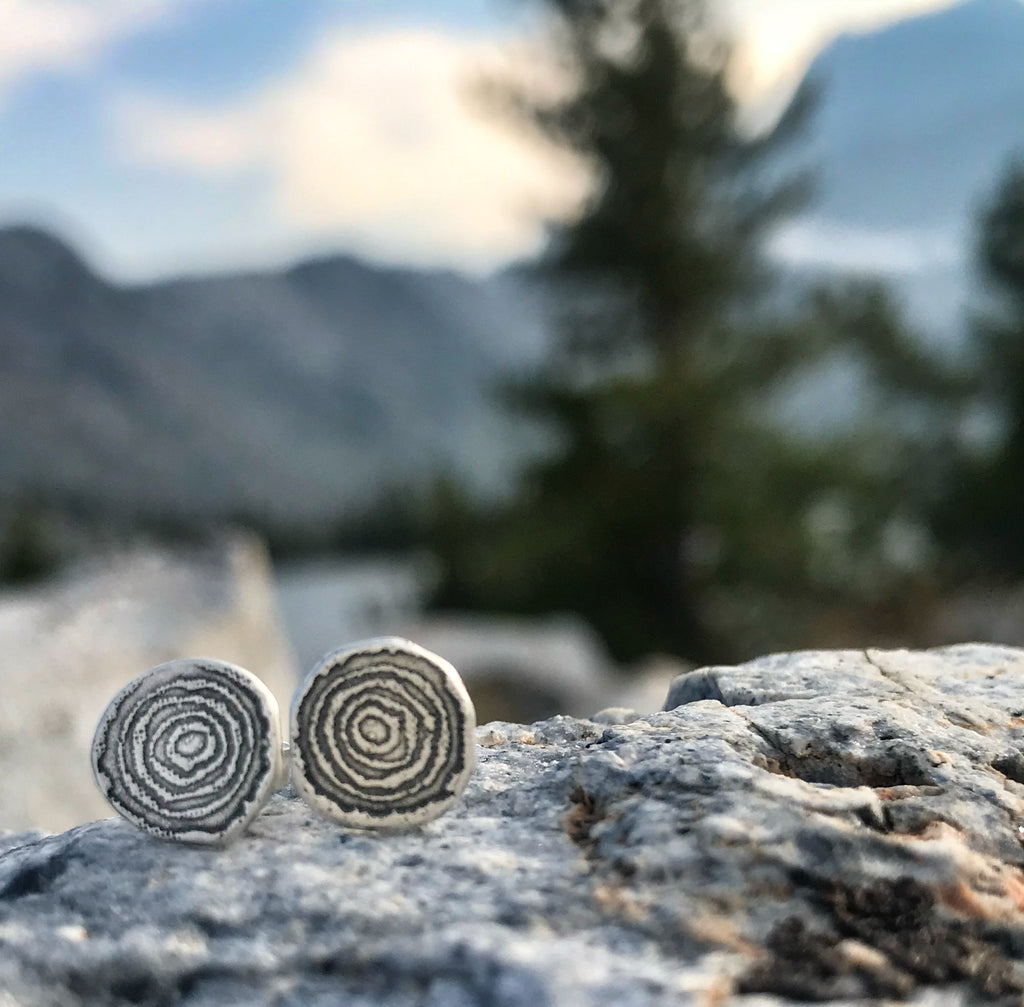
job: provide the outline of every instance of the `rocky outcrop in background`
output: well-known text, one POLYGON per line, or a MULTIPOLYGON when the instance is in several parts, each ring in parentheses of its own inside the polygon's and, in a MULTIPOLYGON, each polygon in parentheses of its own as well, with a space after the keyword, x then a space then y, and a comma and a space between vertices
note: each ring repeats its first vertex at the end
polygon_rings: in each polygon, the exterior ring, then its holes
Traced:
POLYGON ((279 697, 291 697, 297 673, 278 620, 266 551, 256 540, 238 537, 193 550, 157 551, 140 549, 82 567, 53 584, 0 597, 0 829, 39 828, 64 829, 110 812, 92 781, 88 751, 101 711, 123 685, 147 668, 177 657, 212 656, 241 665, 258 674, 279 697))
POLYGON ((684 674, 672 686, 667 711, 636 720, 623 710, 589 719, 556 718, 527 727, 494 722, 479 729, 479 765, 463 800, 447 815, 419 831, 388 835, 349 832, 319 819, 288 791, 278 795, 242 840, 223 851, 193 850, 152 841, 117 819, 94 823, 57 836, 7 835, 0 848, 0 988, 17 1005, 403 1005, 523 1007, 594 1005, 777 1005, 797 1001, 928 1005, 1021 1004, 1024 985, 1024 650, 966 645, 928 653, 861 651, 796 654, 684 674))

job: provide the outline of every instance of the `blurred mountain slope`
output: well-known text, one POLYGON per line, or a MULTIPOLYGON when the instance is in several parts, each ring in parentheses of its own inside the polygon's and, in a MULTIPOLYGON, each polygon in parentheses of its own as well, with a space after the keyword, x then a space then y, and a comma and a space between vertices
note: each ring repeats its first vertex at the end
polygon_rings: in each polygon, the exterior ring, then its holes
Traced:
POLYGON ((822 94, 804 143, 799 144, 798 157, 818 169, 818 197, 802 228, 796 230, 799 256, 810 266, 817 255, 822 267, 849 265, 888 272, 926 327, 949 330, 957 325, 968 290, 973 214, 1012 152, 1024 149, 1024 4, 1019 0, 972 0, 871 33, 843 36, 824 49, 808 73, 822 94))
POLYGON ((347 257, 317 259, 283 272, 188 279, 131 288, 109 286, 58 240, 33 228, 0 230, 0 495, 25 494, 108 510, 181 517, 247 513, 288 521, 336 516, 348 505, 365 503, 382 485, 418 481, 436 464, 457 466, 487 485, 495 483, 507 437, 501 420, 486 404, 486 384, 499 368, 537 342, 537 312, 529 295, 507 277, 477 282, 450 273, 378 268, 347 257))
POLYGON ((958 225, 980 191, 987 189, 1007 152, 1024 144, 1024 4, 1017 0, 973 0, 935 14, 906 21, 872 35, 844 36, 827 48, 812 65, 811 74, 824 86, 824 98, 812 130, 810 150, 822 165, 820 214, 866 226, 935 228, 958 225))

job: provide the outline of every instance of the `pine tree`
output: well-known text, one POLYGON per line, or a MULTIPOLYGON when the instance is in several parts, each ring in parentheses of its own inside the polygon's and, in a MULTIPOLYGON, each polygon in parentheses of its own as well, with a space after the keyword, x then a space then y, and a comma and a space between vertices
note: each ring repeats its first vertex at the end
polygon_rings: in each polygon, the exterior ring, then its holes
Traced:
POLYGON ((460 554, 449 549, 442 604, 484 603, 519 610, 570 609, 589 617, 621 657, 656 649, 702 656, 708 649, 698 605, 699 567, 717 547, 717 530, 706 522, 737 439, 758 434, 739 414, 743 401, 805 354, 806 341, 787 331, 761 332, 755 348, 733 321, 739 302, 754 295, 765 278, 759 244, 766 227, 794 202, 797 188, 788 184, 764 193, 745 183, 755 147, 738 141, 735 109, 726 81, 727 51, 712 39, 701 3, 676 0, 549 0, 559 20, 559 41, 574 88, 565 99, 548 102, 521 95, 518 107, 548 139, 569 149, 589 165, 596 184, 580 215, 556 227, 540 272, 556 282, 564 303, 557 346, 545 370, 507 392, 512 404, 554 429, 558 447, 526 471, 520 501, 460 554))
POLYGON ((967 491, 960 496, 950 524, 953 537, 971 548, 985 569, 1016 578, 1024 577, 1024 159, 1011 163, 979 216, 977 259, 988 293, 988 306, 974 322, 974 340, 980 360, 978 381, 983 400, 1002 426, 1002 436, 994 450, 969 467, 963 481, 967 491))
POLYGON ((660 650, 698 660, 723 660, 740 654, 729 609, 770 630, 752 646, 798 642, 801 604, 820 605, 850 589, 850 571, 823 571, 807 514, 835 487, 853 502, 858 561, 900 506, 905 456, 891 431, 883 446, 892 457, 885 473, 877 471, 878 439, 851 436, 841 444, 796 438, 773 419, 778 390, 841 344, 865 356, 880 388, 926 398, 947 393, 944 379, 906 332, 896 307, 877 284, 782 299, 762 249, 772 226, 800 206, 808 188, 803 177, 779 179, 779 147, 798 133, 813 98, 801 92, 775 130, 758 140, 744 139, 737 130, 737 108, 727 85, 728 48, 715 38, 700 0, 544 0, 556 18, 569 93, 554 100, 517 92, 513 105, 543 136, 576 154, 591 169, 594 189, 578 212, 553 226, 549 247, 536 268, 560 303, 556 343, 544 368, 504 390, 509 404, 551 432, 551 447, 524 470, 517 497, 500 512, 481 513, 447 487, 436 539, 443 568, 436 604, 523 612, 574 611, 589 620, 621 660, 660 650))

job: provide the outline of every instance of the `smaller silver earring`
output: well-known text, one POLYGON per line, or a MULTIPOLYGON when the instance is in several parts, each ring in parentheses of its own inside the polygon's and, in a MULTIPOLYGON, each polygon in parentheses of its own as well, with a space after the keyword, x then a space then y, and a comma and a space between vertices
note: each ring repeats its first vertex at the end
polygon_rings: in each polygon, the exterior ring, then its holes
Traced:
POLYGON ((138 676, 118 693, 102 715, 92 745, 92 767, 97 784, 113 809, 134 825, 157 837, 200 845, 223 845, 240 835, 265 804, 282 776, 282 750, 278 706, 272 694, 254 674, 230 664, 212 660, 184 659, 163 664, 138 676))
POLYGON ((427 823, 445 812, 464 791, 475 765, 475 710, 459 674, 446 660, 407 640, 385 638, 345 647, 328 655, 312 669, 292 702, 290 727, 292 780, 297 792, 316 810, 348 827, 402 829, 427 823))

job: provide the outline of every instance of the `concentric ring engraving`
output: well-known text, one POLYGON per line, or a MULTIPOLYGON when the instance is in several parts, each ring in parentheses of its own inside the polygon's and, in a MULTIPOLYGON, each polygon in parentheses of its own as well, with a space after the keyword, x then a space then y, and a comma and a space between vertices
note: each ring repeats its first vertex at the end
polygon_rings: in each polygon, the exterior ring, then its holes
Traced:
POLYGON ((462 793, 475 765, 475 713, 466 689, 454 668, 441 658, 408 641, 391 638, 356 645, 331 654, 312 670, 292 705, 291 730, 292 778, 297 791, 315 808, 347 826, 399 828, 422 824, 442 814, 462 793))
POLYGON ((281 771, 281 742, 277 701, 259 679, 243 669, 220 661, 187 659, 170 662, 142 674, 120 691, 101 717, 92 746, 92 766, 98 786, 113 808, 130 822, 156 836, 197 844, 221 844, 241 833, 270 796, 281 771))

